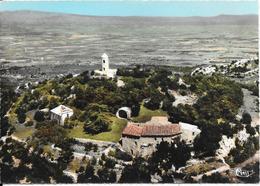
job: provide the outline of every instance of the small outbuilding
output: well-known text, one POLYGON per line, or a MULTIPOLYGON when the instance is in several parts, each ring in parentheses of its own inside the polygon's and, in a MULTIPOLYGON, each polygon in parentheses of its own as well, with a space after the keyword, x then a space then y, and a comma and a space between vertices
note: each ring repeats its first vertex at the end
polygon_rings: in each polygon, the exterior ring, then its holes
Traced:
POLYGON ((116 114, 117 117, 123 119, 130 119, 131 117, 131 108, 129 107, 122 107, 120 108, 119 108, 116 114))
POLYGON ((57 121, 60 125, 64 125, 64 122, 66 118, 70 118, 73 114, 74 113, 73 110, 68 107, 67 107, 63 105, 59 105, 59 106, 55 108, 50 111, 50 116, 52 120, 57 120, 57 121))

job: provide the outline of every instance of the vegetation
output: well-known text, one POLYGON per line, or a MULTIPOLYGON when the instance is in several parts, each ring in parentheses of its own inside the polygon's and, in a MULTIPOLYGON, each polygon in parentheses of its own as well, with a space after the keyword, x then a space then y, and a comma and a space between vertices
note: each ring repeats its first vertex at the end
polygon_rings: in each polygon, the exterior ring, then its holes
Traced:
POLYGON ((209 176, 203 175, 202 179, 202 183, 230 183, 230 181, 228 177, 224 176, 223 177, 220 173, 216 172, 218 173, 213 173, 213 174, 209 176))
POLYGON ((235 117, 239 109, 243 102, 243 94, 240 86, 236 83, 218 75, 209 76, 197 76, 193 77, 187 76, 184 77, 186 83, 193 85, 193 88, 196 94, 201 96, 193 106, 189 105, 184 105, 180 104, 175 109, 174 107, 167 111, 170 117, 169 121, 173 122, 177 122, 181 121, 183 122, 192 123, 200 127, 202 131, 199 137, 195 141, 194 146, 196 153, 202 153, 202 152, 206 155, 213 155, 218 147, 219 147, 218 142, 220 141, 223 134, 231 136, 235 132, 231 128, 228 123, 233 122, 237 123, 235 117))
POLYGON ((237 143, 235 148, 230 151, 229 156, 227 159, 228 161, 231 165, 235 163, 235 164, 240 163, 246 160, 251 157, 255 154, 258 149, 259 151, 259 138, 257 137, 249 137, 249 139, 242 145, 241 145, 237 143))
POLYGON ((141 158, 138 158, 134 160, 132 165, 127 165, 123 170, 121 176, 119 180, 119 183, 149 183, 151 179, 151 175, 149 170, 147 162, 145 162, 145 160, 141 158))
POLYGON ((251 124, 252 119, 250 114, 246 112, 245 111, 242 115, 242 117, 241 122, 249 125, 250 124, 251 124))
POLYGON ((1 153, 0 155, 1 161, 0 161, 2 173, 2 183, 18 183, 26 177, 27 181, 33 183, 51 183, 51 178, 62 183, 66 180, 68 182, 73 182, 70 178, 62 174, 63 169, 59 168, 59 164, 50 163, 47 159, 41 157, 41 151, 37 151, 34 153, 29 153, 29 149, 24 147, 23 144, 13 140, 9 138, 8 142, 4 144, 1 144, 1 153), (11 157, 15 157, 15 159, 20 161, 16 161, 11 157))
POLYGON ((163 176, 162 172, 167 172, 171 170, 173 166, 177 169, 181 167, 186 165, 186 161, 190 159, 191 157, 191 148, 186 145, 183 141, 179 142, 178 142, 170 144, 167 142, 161 142, 157 147, 156 151, 154 152, 149 160, 149 165, 150 169, 153 174, 157 173, 159 175, 163 176))

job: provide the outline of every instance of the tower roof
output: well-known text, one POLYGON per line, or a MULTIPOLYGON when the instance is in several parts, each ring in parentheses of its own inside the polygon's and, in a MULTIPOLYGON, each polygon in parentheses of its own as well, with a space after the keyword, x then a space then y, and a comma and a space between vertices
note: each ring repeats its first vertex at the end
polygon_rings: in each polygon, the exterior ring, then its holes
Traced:
POLYGON ((104 58, 108 58, 108 55, 105 53, 100 57, 104 58))

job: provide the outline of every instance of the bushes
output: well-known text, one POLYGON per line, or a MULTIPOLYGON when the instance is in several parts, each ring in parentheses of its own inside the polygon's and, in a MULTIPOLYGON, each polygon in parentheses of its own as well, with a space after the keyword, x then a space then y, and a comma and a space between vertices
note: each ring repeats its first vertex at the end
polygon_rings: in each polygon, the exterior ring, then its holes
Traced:
POLYGON ((17 118, 19 123, 24 123, 26 119, 26 116, 24 112, 21 112, 17 113, 17 118))
POLYGON ((97 134, 103 132, 108 131, 109 127, 109 123, 105 120, 99 117, 93 122, 88 122, 84 124, 84 130, 88 133, 93 134, 97 134))
POLYGON ((114 156, 115 158, 125 161, 131 161, 132 160, 132 156, 128 154, 127 153, 120 150, 121 149, 116 149, 114 156))
POLYGON ((45 112, 40 111, 36 111, 34 116, 34 120, 38 121, 36 122, 41 122, 45 120, 44 113, 45 112))
POLYGON ((255 154, 258 149, 259 151, 259 138, 257 137, 249 137, 247 141, 245 142, 243 146, 237 145, 236 148, 232 149, 229 154, 229 158, 233 159, 232 161, 235 163, 240 163, 246 160, 251 157, 255 154))
POLYGON ((221 130, 219 126, 217 125, 203 125, 202 127, 202 131, 199 136, 196 137, 194 143, 194 149, 196 153, 204 153, 207 155, 214 155, 216 150, 219 148, 219 141, 221 140, 222 136, 221 130))
POLYGON ((131 110, 131 116, 134 117, 138 116, 140 111, 140 104, 135 104, 137 105, 132 105, 131 110))
POLYGON ((247 125, 246 128, 247 133, 248 133, 252 136, 254 136, 256 133, 255 129, 250 125, 247 125))
POLYGON ((247 124, 251 124, 252 119, 250 114, 246 112, 245 111, 242 115, 242 117, 241 122, 247 124))

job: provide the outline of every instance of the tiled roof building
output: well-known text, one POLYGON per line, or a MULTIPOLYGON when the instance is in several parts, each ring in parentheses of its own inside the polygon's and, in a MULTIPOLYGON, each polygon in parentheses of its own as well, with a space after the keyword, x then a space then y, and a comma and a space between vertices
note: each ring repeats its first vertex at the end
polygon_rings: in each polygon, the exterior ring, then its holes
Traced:
POLYGON ((200 132, 199 128, 197 126, 186 123, 180 122, 178 124, 174 124, 168 121, 168 118, 164 116, 157 116, 151 118, 151 120, 145 123, 138 123, 128 122, 127 126, 125 127, 123 131, 121 140, 123 149, 127 152, 135 156, 144 156, 142 157, 148 156, 154 152, 156 148, 157 144, 163 141, 167 141, 169 143, 176 142, 176 140, 184 140, 188 144, 192 145, 195 138, 200 132))
POLYGON ((181 133, 180 128, 181 127, 177 124, 158 125, 150 125, 138 126, 139 125, 129 123, 125 128, 123 131, 122 135, 125 136, 145 137, 162 136, 172 136, 177 135, 181 133))

